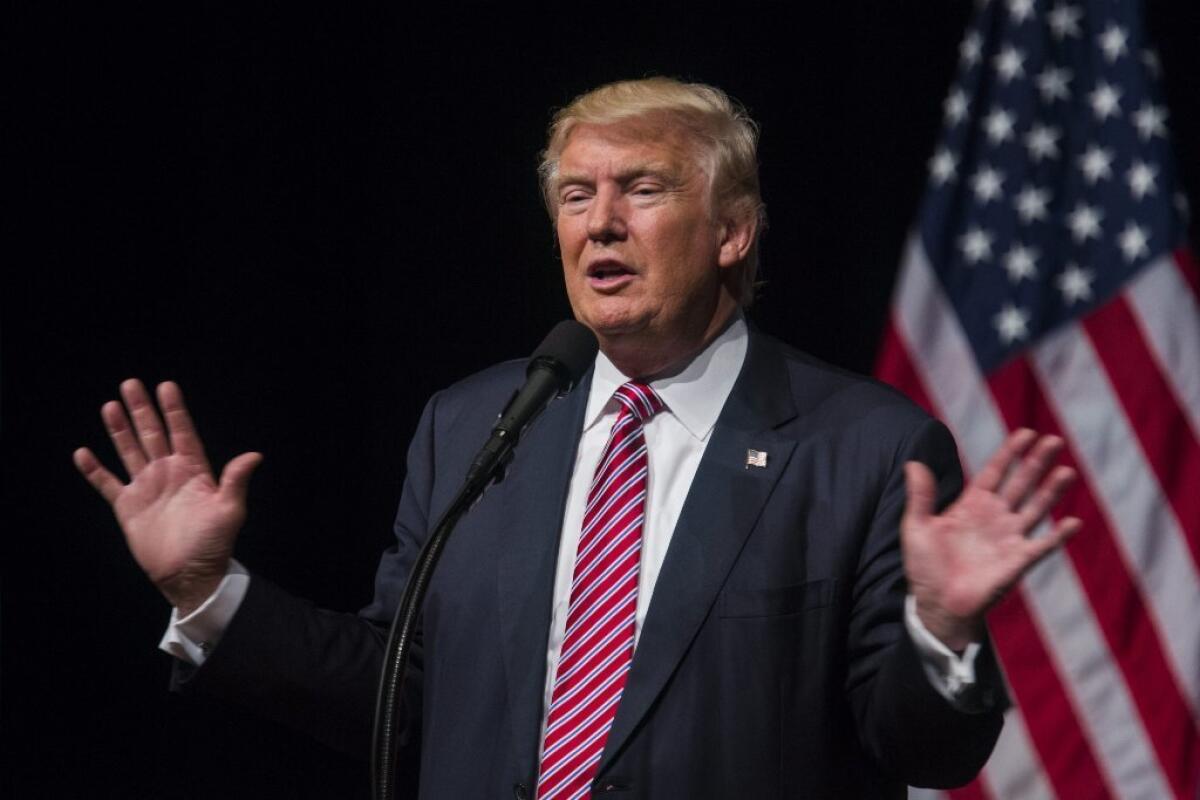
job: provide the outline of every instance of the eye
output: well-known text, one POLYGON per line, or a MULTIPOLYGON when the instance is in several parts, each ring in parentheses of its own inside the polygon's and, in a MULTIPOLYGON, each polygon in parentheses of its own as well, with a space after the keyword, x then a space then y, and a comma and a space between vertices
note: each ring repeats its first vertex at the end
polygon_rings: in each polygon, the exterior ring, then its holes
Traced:
POLYGON ((587 200, 590 196, 586 192, 577 189, 565 192, 561 197, 560 202, 563 205, 577 205, 582 202, 587 200))
POLYGON ((663 195, 666 190, 666 186, 663 181, 651 177, 645 176, 636 180, 630 184, 627 190, 627 194, 632 197, 639 200, 654 200, 663 195))

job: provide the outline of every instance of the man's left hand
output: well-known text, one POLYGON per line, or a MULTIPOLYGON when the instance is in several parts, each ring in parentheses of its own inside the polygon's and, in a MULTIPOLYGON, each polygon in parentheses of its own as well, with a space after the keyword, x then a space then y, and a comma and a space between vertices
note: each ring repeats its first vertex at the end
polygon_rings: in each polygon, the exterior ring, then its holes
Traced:
POLYGON ((984 615, 1026 572, 1080 529, 1080 519, 1065 517, 1040 536, 1030 537, 1075 478, 1075 471, 1065 466, 1051 468, 1064 443, 1056 436, 1038 437, 1033 430, 1021 429, 1013 433, 957 499, 940 514, 935 514, 936 482, 929 468, 918 462, 906 463, 907 505, 901 525, 901 540, 907 578, 922 624, 951 650, 960 651, 983 637, 984 615))

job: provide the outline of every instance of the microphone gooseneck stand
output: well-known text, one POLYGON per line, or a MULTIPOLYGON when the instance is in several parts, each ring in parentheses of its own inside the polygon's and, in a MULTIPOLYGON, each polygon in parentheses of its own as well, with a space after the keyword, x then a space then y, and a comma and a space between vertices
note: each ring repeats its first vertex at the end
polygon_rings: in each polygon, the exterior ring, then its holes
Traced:
POLYGON ((399 705, 406 666, 425 594, 446 541, 458 523, 493 480, 499 481, 524 430, 555 396, 569 392, 586 370, 598 349, 595 337, 585 326, 573 321, 563 321, 554 328, 535 352, 528 367, 526 383, 510 400, 493 429, 491 436, 472 463, 462 487, 438 522, 416 558, 395 615, 385 650, 375 712, 371 755, 372 797, 376 800, 393 800, 399 705))
POLYGON ((376 703, 371 764, 373 795, 377 800, 392 800, 394 792, 394 778, 399 700, 412 639, 426 591, 445 542, 461 517, 467 512, 486 484, 477 486, 467 482, 461 489, 418 554, 395 616, 384 655, 381 680, 376 703))

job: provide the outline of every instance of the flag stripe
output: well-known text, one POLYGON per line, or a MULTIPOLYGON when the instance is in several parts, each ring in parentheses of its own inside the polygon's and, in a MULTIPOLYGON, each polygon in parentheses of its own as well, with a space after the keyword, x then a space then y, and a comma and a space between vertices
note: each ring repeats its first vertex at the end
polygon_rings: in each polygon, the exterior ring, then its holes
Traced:
POLYGON ((979 781, 973 781, 967 785, 950 791, 949 796, 955 800, 992 800, 979 781))
POLYGON ((1007 712, 1004 726, 992 755, 978 780, 983 784, 989 796, 998 800, 1009 800, 1016 797, 1025 800, 1054 800, 1054 795, 1047 781, 1039 757, 1030 747, 1030 742, 1025 720, 1019 709, 1015 708, 1007 712))
MULTIPOLYGON (((944 385, 928 377, 920 378, 920 369, 910 369, 911 377, 905 378, 905 370, 902 366, 902 355, 905 355, 905 342, 900 333, 906 326, 915 327, 910 320, 905 319, 905 303, 901 301, 905 296, 919 297, 920 303, 919 319, 924 319, 928 324, 931 319, 931 306, 936 305, 937 295, 937 287, 927 288, 919 287, 920 281, 918 273, 921 259, 911 259, 901 281, 898 305, 899 313, 894 322, 893 329, 895 333, 896 343, 889 360, 892 364, 882 376, 887 379, 898 378, 901 385, 910 386, 916 385, 923 390, 925 385, 935 385, 939 387, 944 385), (917 284, 917 288, 913 289, 913 284, 917 284)), ((937 336, 919 335, 923 332, 919 329, 917 339, 923 339, 933 349, 940 351, 939 361, 931 361, 931 356, 923 354, 917 362, 921 365, 925 363, 948 363, 947 350, 951 353, 956 349, 961 355, 959 362, 973 366, 973 361, 967 362, 965 338, 955 343, 956 337, 953 332, 954 320, 946 317, 942 318, 922 327, 924 332, 937 331, 937 336), (957 349, 954 344, 960 344, 957 349)), ((1177 723, 1165 721, 1168 756, 1174 751, 1176 768, 1182 769, 1184 764, 1195 757, 1187 745, 1188 739, 1194 739, 1194 732, 1179 732, 1177 723), (1175 735, 1170 734, 1173 726, 1175 730, 1175 735)), ((1143 633, 1141 638, 1133 637, 1134 655, 1138 655, 1140 661, 1160 662, 1159 668, 1151 671, 1170 678, 1169 670, 1164 669, 1160 663, 1163 659, 1147 655, 1144 648, 1139 649, 1139 641, 1151 638, 1150 652, 1158 651, 1157 641, 1143 633)), ((985 408, 987 404, 961 401, 961 395, 970 395, 970 392, 959 392, 958 397, 952 396, 952 402, 957 399, 960 408, 974 408, 966 413, 969 421, 965 425, 979 425, 980 409, 985 408)), ((991 443, 983 443, 982 438, 977 436, 972 438, 979 441, 979 451, 965 451, 964 456, 968 462, 975 460, 978 464, 995 445, 991 443)), ((1126 743, 1118 735, 1117 740, 1110 742, 1109 751, 1115 753, 1118 758, 1118 764, 1127 759, 1120 759, 1121 752, 1134 752, 1143 753, 1147 752, 1145 747, 1135 747, 1133 751, 1126 751, 1126 743)), ((1154 775, 1154 771, 1145 768, 1145 763, 1140 766, 1134 762, 1130 767, 1133 773, 1128 780, 1138 783, 1144 779, 1144 775, 1154 775)), ((1096 592, 1102 600, 1106 597, 1113 600, 1128 599, 1129 591, 1120 595, 1114 593, 1102 583, 1096 592)), ((1115 615, 1112 621, 1118 627, 1128 614, 1122 613, 1121 602, 1112 602, 1111 605, 1114 609, 1115 615)), ((1108 682, 1097 681, 1099 685, 1111 688, 1119 688, 1123 692, 1123 681, 1110 675, 1108 682)), ((1079 761, 1079 755, 1067 758, 1068 770, 1076 770, 1075 766, 1069 764, 1074 760, 1079 761)), ((1158 686, 1169 686, 1173 681, 1152 681, 1145 681, 1158 686)), ((1055 739, 1045 743, 1053 750, 1052 746, 1063 739, 1055 739)), ((1159 777, 1146 778, 1152 783, 1160 781, 1159 777)), ((1062 649, 1061 640, 1056 638, 1056 648, 1062 649)), ((1068 794, 1062 796, 1077 796, 1073 787, 1068 794)), ((957 434, 960 426, 952 422, 952 426, 957 434)), ((1111 712, 1109 718, 1122 716, 1116 712, 1111 712)), ((1082 672, 1087 673, 1087 664, 1081 664, 1082 672)), ((962 381, 961 374, 959 379, 954 385, 961 387, 962 381)), ((1091 563, 1103 563, 1103 559, 1093 559, 1091 563)), ((1183 630, 1195 630, 1195 626, 1183 627, 1183 630)), ((1169 702, 1159 708, 1170 708, 1171 703, 1169 702)), ((1033 720, 1032 725, 1037 728, 1039 721, 1033 720)), ((1176 774, 1186 775, 1186 771, 1176 771, 1176 774)), ((1189 638, 1189 633, 1183 633, 1183 639, 1189 638)), ((1099 696, 1104 696, 1109 691, 1101 691, 1099 696)), ((1003 396, 1005 391, 1001 390, 998 395, 1003 396)), ((1007 649, 1001 644, 1001 652, 1007 649)), ((1154 759, 1147 759, 1147 763, 1152 763, 1154 759)), ((1067 624, 1068 631, 1074 626, 1067 624)), ((1128 575, 1123 583, 1128 584, 1128 575)), ((1122 726, 1118 726, 1118 733, 1120 733, 1122 726)), ((1176 787, 1183 793, 1183 787, 1176 787)), ((1175 708, 1180 708, 1180 704, 1176 703, 1175 708)), ((1198 584, 1192 582, 1193 589, 1198 584)), ((1147 626, 1142 623, 1142 631, 1147 626)), ((1200 606, 1184 607, 1188 609, 1200 606)), ((1107 649, 1100 645, 1100 650, 1107 649)), ((967 436, 961 438, 967 441, 967 436)), ((1109 563, 1115 563, 1110 558, 1109 563)), ((1120 634, 1120 630, 1113 633, 1120 634)), ((1121 563, 1117 558, 1116 563, 1121 563)))
POLYGON ((1129 565, 1160 633, 1184 695, 1194 714, 1200 694, 1200 625, 1196 624, 1196 610, 1200 608, 1200 578, 1179 524, 1141 452, 1131 427, 1116 401, 1088 338, 1077 328, 1071 326, 1036 347, 1033 362, 1055 412, 1080 459, 1079 466, 1095 491, 1094 500, 1107 518, 1106 525, 1115 536, 1123 561, 1129 565), (1051 371, 1056 375, 1052 382, 1047 377, 1051 371))
POLYGON ((1198 264, 1194 253, 1185 248, 1181 248, 1173 254, 1177 268, 1191 290, 1193 298, 1200 297, 1200 264, 1198 264))
MULTIPOLYGON (((909 353, 909 367, 931 391, 933 405, 958 439, 968 473, 977 473, 1006 435, 1003 421, 976 365, 954 313, 931 272, 919 241, 913 240, 899 280, 896 307, 897 356, 909 353)), ((1007 615, 994 610, 988 620, 1019 708, 1032 717, 1026 731, 1034 741, 1021 749, 1055 759, 1055 769, 1047 776, 1059 793, 1069 797, 1087 797, 1106 790, 1101 771, 1082 731, 1043 642, 1021 595, 1014 592, 1006 600, 1007 615)), ((903 362, 896 358, 896 372, 903 372, 903 362)))
MULTIPOLYGON (((986 410, 996 408, 990 396, 985 403, 977 399, 969 403, 961 402, 962 397, 972 394, 962 390, 962 384, 966 382, 961 370, 969 370, 978 375, 974 362, 966 352, 965 337, 956 334, 957 322, 951 311, 939 302, 941 296, 935 285, 930 288, 921 287, 920 272, 924 259, 916 258, 909 261, 902 277, 898 303, 897 330, 903 330, 909 321, 904 318, 908 307, 902 300, 907 296, 920 298, 920 318, 928 323, 923 331, 937 330, 937 336, 917 336, 938 352, 940 361, 931 361, 934 357, 921 352, 914 362, 917 367, 930 363, 959 363, 959 374, 956 381, 924 380, 925 384, 938 387, 934 392, 937 405, 941 406, 939 392, 944 387, 953 387, 958 393, 951 396, 951 402, 958 400, 960 411, 968 421, 961 424, 948 415, 944 415, 957 434, 963 424, 975 426, 975 436, 961 436, 963 442, 974 442, 973 446, 964 447, 964 459, 980 465, 1003 438, 1003 426, 998 419, 987 420, 986 410), (979 434, 989 428, 994 431, 987 441, 979 434), (911 290, 914 285, 920 287, 915 291, 911 290), (953 360, 956 351, 960 356, 953 360)), ((1081 653, 1081 663, 1066 673, 1072 678, 1077 672, 1085 677, 1098 668, 1100 679, 1089 678, 1089 686, 1102 686, 1101 696, 1115 693, 1127 699, 1127 691, 1111 663, 1106 663, 1108 656, 1101 636, 1095 633, 1089 640, 1090 644, 1081 653)), ((1128 751, 1125 725, 1116 725, 1116 740, 1111 734, 1105 739, 1105 721, 1133 719, 1132 704, 1118 700, 1115 712, 1110 705, 1099 710, 1108 712, 1107 716, 1100 714, 1091 727, 1102 729, 1090 731, 1093 739, 1107 745, 1107 749, 1118 757, 1118 764, 1122 763, 1121 754, 1125 752, 1149 753, 1144 733, 1135 733, 1132 741, 1141 742, 1141 746, 1128 751), (1120 713, 1123 707, 1127 713, 1120 713)), ((1042 623, 1050 635, 1048 640, 1056 642, 1054 652, 1064 649, 1061 642, 1079 638, 1081 628, 1078 622, 1079 615, 1091 620, 1089 631, 1096 631, 1097 625, 1081 592, 1077 589, 1065 592, 1079 599, 1071 605, 1078 611, 1074 616, 1064 615, 1059 625, 1042 623)), ((1065 770, 1054 769, 1050 778, 1055 781, 1062 772, 1079 774, 1079 764, 1082 760, 1077 750, 1073 752, 1064 742, 1070 741, 1070 735, 1062 731, 1061 711, 1059 715, 1050 712, 1047 718, 1054 721, 1057 728, 1051 736, 1039 737, 1038 747, 1043 753, 1062 748, 1069 754, 1064 757, 1065 770)), ((1037 731, 1046 721, 1045 716, 1029 710, 1053 709, 1053 698, 1040 695, 1037 703, 1021 705, 1029 713, 1034 713, 1029 727, 1037 731)), ((1029 666, 1031 672, 1036 673, 1039 663, 1046 664, 1045 660, 1021 659, 1015 663, 1009 659, 1004 662, 1010 669, 1010 677, 1014 682, 1014 690, 1020 695, 1021 676, 1013 668, 1029 666)), ((1014 393, 1007 387, 993 385, 991 393, 1003 397, 1026 397, 1029 393, 1025 388, 1014 393)), ((1120 593, 1102 591, 1102 598, 1119 601, 1132 596, 1136 602, 1137 594, 1131 591, 1120 593)), ((1047 614, 1054 613, 1058 600, 1049 599, 1043 603, 1034 602, 1034 607, 1047 614)), ((1110 602, 1108 606, 1117 611, 1112 621, 1116 626, 1125 618, 1117 602, 1110 602)), ((1023 419, 1022 425, 1029 422, 1028 409, 1015 408, 1014 415, 1023 419)), ((1025 637, 1030 627, 1027 623, 1018 630, 1018 637, 1025 637)), ((1161 667, 1161 657, 1157 673, 1169 679, 1169 671, 1161 667)), ((1004 641, 997 641, 1002 656, 1007 649, 1004 641)), ((1131 780, 1140 781, 1141 777, 1135 766, 1131 780)), ((1142 637, 1150 639, 1153 652, 1157 653, 1157 644, 1152 637, 1142 637)), ((1063 796, 1088 796, 1076 794, 1077 789, 1071 789, 1071 794, 1063 796)), ((1040 678, 1035 674, 1029 677, 1036 682, 1040 678)), ((1077 581, 1071 581, 1071 587, 1077 587, 1077 581)), ((1124 584, 1129 585, 1128 576, 1125 576, 1124 584)), ((1142 660, 1156 661, 1151 656, 1142 660)), ((1144 623, 1141 630, 1149 631, 1144 623)), ((1028 386, 1033 387, 1032 381, 1027 381, 1028 386)), ((1059 792, 1063 794, 1063 787, 1059 786, 1059 792)), ((1064 691, 1060 684, 1058 691, 1064 691)), ((1026 612, 1031 619, 1033 614, 1026 612)), ((913 248, 919 254, 919 248, 913 248)))
POLYGON ((1196 437, 1200 437, 1200 323, 1200 305, 1197 301, 1197 285, 1188 279, 1195 276, 1195 265, 1187 253, 1177 253, 1174 257, 1166 256, 1137 276, 1129 287, 1128 296, 1138 322, 1144 332, 1147 344, 1175 396, 1196 437))
POLYGON ((1075 514, 1085 523, 1078 537, 1027 574, 988 619, 1019 710, 982 774, 968 789, 942 796, 1041 797, 1200 798, 1200 375, 1200 269, 1181 243, 1185 205, 1174 171, 1154 54, 1144 39, 1140 3, 981 2, 961 44, 958 74, 944 104, 945 124, 929 166, 928 188, 904 257, 878 373, 943 415, 959 441, 968 472, 976 472, 1009 429, 1026 426, 1062 435, 1068 446, 1063 460, 1082 475, 1056 508, 1055 518, 1075 514))
POLYGON ((978 472, 1006 434, 992 398, 985 385, 964 333, 929 262, 919 237, 910 238, 905 265, 897 285, 896 310, 896 329, 913 358, 912 363, 923 385, 928 388, 939 417, 950 426, 957 440, 966 470, 971 474, 978 472))
MULTIPOLYGON (((899 331, 897 318, 893 313, 887 320, 879 355, 875 367, 874 374, 902 392, 931 415, 938 416, 938 412, 915 367, 899 331)), ((939 790, 913 787, 908 788, 908 800, 945 800, 950 797, 960 800, 976 796, 990 800, 992 796, 980 785, 981 775, 966 786, 946 793, 939 790)), ((1006 738, 1012 718, 1020 716, 1015 710, 1010 714, 997 745, 997 750, 1001 749, 1001 742, 1006 738)), ((1024 744, 1023 751, 1029 753, 1028 745, 1024 744)), ((1026 765, 1032 760, 1026 759, 1026 765)))
POLYGON ((1107 797, 1107 781, 1098 759, 1081 727, 1081 719, 1071 702, 1066 687, 1047 641, 1055 641, 1052 626, 1048 637, 1034 617, 1040 606, 1029 599, 1023 586, 1011 593, 989 614, 988 625, 994 639, 1017 704, 1028 722, 1027 732, 1040 755, 1050 783, 1060 797, 1107 797))
POLYGON ((1168 797, 1170 791, 1163 774, 1156 766, 1152 740, 1138 720, 1138 710, 1119 668, 1108 651, 1100 618, 1102 611, 1091 606, 1072 561, 1066 554, 1058 551, 1029 573, 1022 582, 1022 590, 1036 608, 1035 621, 1053 626, 1053 639, 1043 630, 1043 637, 1054 642, 1051 654, 1065 678, 1067 692, 1099 757, 1102 772, 1107 776, 1113 796, 1118 797, 1168 797))
POLYGON ((932 415, 937 416, 937 412, 923 383, 916 370, 912 368, 904 343, 897 328, 897 322, 894 316, 889 318, 885 328, 883 343, 875 371, 876 375, 905 394, 918 405, 932 415))
POLYGON ((1130 305, 1120 297, 1086 318, 1084 327, 1094 346, 1095 355, 1108 375, 1108 381, 1127 418, 1136 422, 1130 429, 1140 444, 1143 456, 1171 507, 1194 565, 1200 565, 1200 446, 1171 390, 1148 349, 1130 305))
MULTIPOLYGON (((1060 616, 1060 624, 1051 629, 1056 652, 1068 665, 1069 684, 1082 714, 1092 720, 1086 727, 1103 755, 1119 789, 1163 778, 1156 771, 1177 767, 1182 756, 1193 757, 1194 730, 1186 711, 1187 703, 1166 660, 1150 614, 1120 551, 1117 531, 1111 529, 1093 490, 1089 472, 1075 455, 1081 444, 1072 434, 1078 431, 1060 429, 1060 416, 1047 400, 1028 360, 1019 357, 988 377, 1006 418, 1016 418, 1044 432, 1066 436, 1070 444, 1060 460, 1080 471, 1085 478, 1072 486, 1060 504, 1058 514, 1079 516, 1084 530, 1066 546, 1073 570, 1063 569, 1051 581, 1044 567, 1066 562, 1055 555, 1028 575, 1022 585, 1029 594, 1046 593, 1039 610, 1060 616), (1076 615, 1098 625, 1103 635, 1082 641, 1073 619, 1061 610, 1068 602, 1079 605, 1076 615)), ((1158 794, 1119 792, 1119 796, 1173 796, 1164 784, 1158 794)))

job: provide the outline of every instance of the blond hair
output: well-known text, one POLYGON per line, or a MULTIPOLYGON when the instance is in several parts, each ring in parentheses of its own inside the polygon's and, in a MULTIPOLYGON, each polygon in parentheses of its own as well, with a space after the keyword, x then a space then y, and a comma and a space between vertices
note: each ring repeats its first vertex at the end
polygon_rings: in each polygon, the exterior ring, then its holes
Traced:
POLYGON ((552 219, 556 216, 558 201, 555 189, 559 159, 573 129, 580 124, 609 125, 631 120, 654 120, 659 117, 669 124, 680 128, 698 144, 707 158, 714 211, 741 220, 754 220, 756 236, 742 265, 740 302, 748 306, 753 298, 758 262, 758 240, 766 226, 765 206, 762 201, 758 174, 757 151, 758 127, 742 106, 718 88, 700 83, 687 83, 663 76, 643 79, 614 82, 582 94, 555 114, 548 131, 547 144, 541 155, 539 173, 544 201, 552 219))

